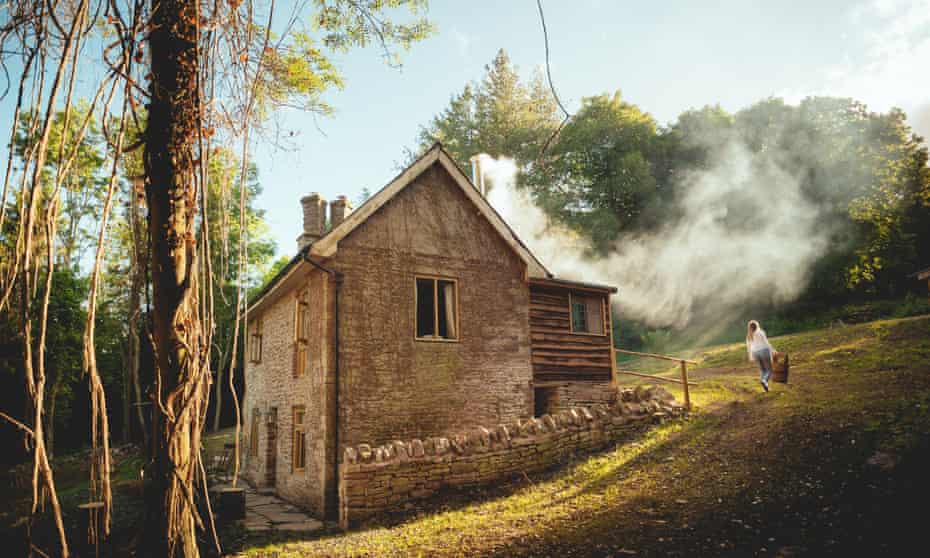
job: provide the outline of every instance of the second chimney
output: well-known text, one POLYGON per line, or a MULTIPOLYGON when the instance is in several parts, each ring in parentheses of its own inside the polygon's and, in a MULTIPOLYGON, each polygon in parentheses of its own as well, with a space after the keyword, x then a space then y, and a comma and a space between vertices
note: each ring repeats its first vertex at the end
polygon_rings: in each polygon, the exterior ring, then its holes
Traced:
POLYGON ((342 223, 347 215, 352 210, 351 205, 345 195, 340 195, 330 203, 330 217, 331 229, 334 229, 342 223))
POLYGON ((298 249, 301 250, 305 247, 323 236, 325 223, 325 216, 327 204, 325 199, 321 198, 320 193, 312 193, 301 198, 301 202, 303 210, 303 232, 298 238, 298 249))

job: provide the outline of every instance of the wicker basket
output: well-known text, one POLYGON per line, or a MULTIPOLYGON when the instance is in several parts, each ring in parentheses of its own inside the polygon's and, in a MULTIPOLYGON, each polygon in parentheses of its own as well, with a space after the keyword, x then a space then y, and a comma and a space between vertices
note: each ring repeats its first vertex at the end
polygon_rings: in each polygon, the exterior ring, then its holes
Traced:
POLYGON ((772 380, 781 383, 788 383, 788 378, 790 365, 790 361, 788 353, 780 353, 776 355, 773 355, 773 373, 772 380))

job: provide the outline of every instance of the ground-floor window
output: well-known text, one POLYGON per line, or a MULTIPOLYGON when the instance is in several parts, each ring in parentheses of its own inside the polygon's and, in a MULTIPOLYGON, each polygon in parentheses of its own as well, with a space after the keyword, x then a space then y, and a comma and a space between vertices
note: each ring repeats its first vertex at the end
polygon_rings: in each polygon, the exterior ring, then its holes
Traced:
POLYGON ((292 416, 293 416, 292 439, 292 469, 296 472, 303 471, 306 467, 306 453, 305 406, 294 406, 292 416))
POLYGON ((252 457, 258 457, 260 412, 258 408, 254 408, 252 413, 249 440, 249 455, 252 457))

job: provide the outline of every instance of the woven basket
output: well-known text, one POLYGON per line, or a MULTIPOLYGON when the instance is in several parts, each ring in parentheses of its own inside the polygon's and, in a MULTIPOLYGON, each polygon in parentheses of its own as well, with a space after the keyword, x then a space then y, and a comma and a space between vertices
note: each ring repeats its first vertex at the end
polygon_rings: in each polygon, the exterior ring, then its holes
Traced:
POLYGON ((790 366, 790 361, 788 353, 780 353, 777 355, 773 355, 773 373, 772 380, 781 383, 788 383, 788 378, 790 366))

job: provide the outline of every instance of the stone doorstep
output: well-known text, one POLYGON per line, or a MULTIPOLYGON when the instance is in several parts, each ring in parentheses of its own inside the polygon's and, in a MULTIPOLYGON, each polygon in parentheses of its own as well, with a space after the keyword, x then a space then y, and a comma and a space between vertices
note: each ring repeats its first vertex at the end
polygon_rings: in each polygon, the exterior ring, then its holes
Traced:
POLYGON ((323 529, 324 525, 321 521, 311 517, 294 506, 278 498, 272 494, 250 491, 246 491, 246 516, 242 523, 243 527, 249 532, 265 532, 271 530, 294 532, 315 532, 323 529))
POLYGON ((247 520, 242 521, 242 525, 246 531, 253 532, 262 532, 271 530, 271 524, 266 521, 256 520, 257 521, 247 520))
POLYGON ((272 497, 260 495, 251 496, 253 495, 246 494, 246 507, 255 507, 280 504, 280 500, 272 497))
POLYGON ((314 532, 323 529, 323 523, 313 518, 302 521, 272 525, 274 529, 280 531, 303 532, 314 532))
POLYGON ((281 511, 277 510, 267 510, 262 513, 263 516, 273 524, 290 523, 311 519, 308 515, 302 513, 281 511))

